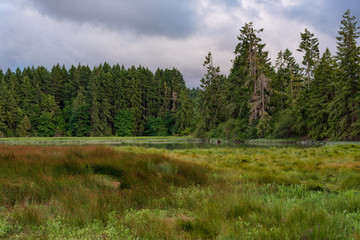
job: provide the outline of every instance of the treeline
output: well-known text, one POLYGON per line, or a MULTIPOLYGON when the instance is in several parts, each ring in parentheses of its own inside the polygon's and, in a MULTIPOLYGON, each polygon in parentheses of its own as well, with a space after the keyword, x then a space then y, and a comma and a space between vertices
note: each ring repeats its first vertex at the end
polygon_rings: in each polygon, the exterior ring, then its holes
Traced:
POLYGON ((337 39, 337 52, 333 55, 327 48, 324 53, 320 53, 318 39, 307 28, 300 35, 299 51, 303 56, 302 65, 296 62, 292 52, 288 49, 279 52, 274 66, 270 60, 264 44, 259 36, 263 29, 255 29, 252 23, 245 24, 240 30, 229 76, 221 75, 219 67, 214 66, 211 52, 204 61, 207 72, 201 82, 201 88, 187 90, 182 74, 176 69, 159 69, 154 73, 143 67, 132 67, 128 69, 119 65, 110 66, 106 63, 91 69, 87 66, 72 66, 67 70, 64 66, 56 65, 50 71, 43 67, 19 69, 13 72, 9 69, 4 74, 0 69, 0 137, 29 136, 144 136, 188 135, 192 133, 196 136, 208 138, 214 137, 218 138, 243 139, 264 137, 283 138, 302 137, 314 139, 351 140, 360 140, 360 49, 357 41, 360 36, 360 29, 355 18, 348 10, 343 16, 337 39))
POLYGON ((237 45, 234 52, 235 56, 229 76, 222 75, 219 68, 214 66, 211 52, 206 58, 204 64, 208 72, 202 80, 201 106, 200 115, 201 119, 196 132, 197 136, 213 137, 236 138, 242 139, 264 137, 284 138, 297 137, 308 137, 314 139, 360 140, 360 49, 357 41, 360 36, 359 27, 355 18, 348 10, 343 16, 337 39, 337 51, 333 56, 328 49, 320 55, 318 39, 307 29, 300 35, 301 41, 297 50, 303 54, 302 67, 297 63, 292 52, 288 49, 279 52, 275 67, 271 63, 265 45, 259 36, 263 29, 256 30, 250 22, 241 27, 237 45))
POLYGON ((57 65, 52 67, 51 71, 43 67, 19 69, 13 72, 9 69, 4 73, 0 70, 0 137, 8 137, 39 136, 43 137, 60 136, 135 136, 148 135, 152 136, 161 135, 188 134, 194 130, 195 124, 195 112, 189 91, 186 87, 182 74, 176 69, 157 70, 154 75, 149 69, 142 67, 125 69, 125 66, 104 64, 91 69, 87 66, 72 66, 68 70, 63 66, 57 65))

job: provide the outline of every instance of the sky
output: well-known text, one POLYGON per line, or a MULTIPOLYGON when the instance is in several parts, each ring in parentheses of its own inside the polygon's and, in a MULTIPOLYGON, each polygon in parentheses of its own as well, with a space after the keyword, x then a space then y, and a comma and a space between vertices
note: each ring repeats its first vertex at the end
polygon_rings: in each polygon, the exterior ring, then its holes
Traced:
POLYGON ((0 68, 4 70, 22 68, 29 66, 44 66, 49 68, 58 63, 63 64, 68 68, 72 65, 89 65, 91 68, 105 62, 123 65, 127 67, 142 65, 154 71, 158 68, 176 68, 181 71, 188 87, 197 87, 206 70, 202 65, 208 52, 212 51, 214 63, 220 67, 222 73, 227 75, 231 67, 238 35, 244 23, 253 22, 256 29, 265 29, 260 35, 273 62, 280 50, 290 49, 298 61, 301 62, 302 54, 296 51, 300 42, 300 34, 306 27, 318 38, 322 52, 328 47, 334 55, 336 51, 336 38, 342 17, 346 10, 350 9, 352 15, 360 19, 360 0, 187 0, 60 0, 0 0, 0 68))

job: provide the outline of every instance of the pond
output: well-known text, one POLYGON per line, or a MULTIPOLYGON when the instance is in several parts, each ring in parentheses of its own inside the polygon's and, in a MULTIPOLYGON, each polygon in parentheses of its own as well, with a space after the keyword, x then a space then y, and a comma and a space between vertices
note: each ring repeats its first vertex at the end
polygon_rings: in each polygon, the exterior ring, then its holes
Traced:
POLYGON ((276 147, 280 148, 287 147, 305 148, 312 147, 318 147, 332 143, 327 142, 315 141, 277 140, 258 140, 260 139, 232 142, 233 141, 211 140, 212 141, 185 137, 105 137, 101 138, 97 137, 95 138, 90 137, 86 138, 18 138, 0 139, 0 144, 17 145, 102 145, 125 146, 134 146, 148 148, 162 148, 170 150, 182 149, 205 148, 207 149, 216 147, 219 148, 247 148, 258 147, 265 148, 276 147))

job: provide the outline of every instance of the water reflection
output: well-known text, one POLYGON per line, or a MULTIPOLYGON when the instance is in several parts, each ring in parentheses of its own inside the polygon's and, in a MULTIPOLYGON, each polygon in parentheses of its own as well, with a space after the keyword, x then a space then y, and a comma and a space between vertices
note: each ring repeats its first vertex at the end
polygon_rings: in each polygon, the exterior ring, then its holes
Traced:
POLYGON ((300 148, 319 147, 325 144, 322 142, 290 142, 286 143, 282 142, 273 142, 269 141, 263 142, 221 142, 213 141, 215 142, 205 141, 187 141, 185 142, 175 142, 177 143, 172 142, 150 143, 152 142, 144 143, 125 143, 127 142, 113 144, 119 146, 133 146, 147 148, 162 148, 170 150, 192 149, 197 148, 204 149, 215 148, 213 147, 220 148, 253 148, 258 147, 265 148, 278 147, 278 148, 293 147, 300 148))
POLYGON ((227 141, 215 140, 211 141, 207 140, 188 138, 150 138, 119 138, 115 137, 109 138, 105 137, 103 138, 43 138, 35 139, 37 138, 19 139, 1 139, 0 144, 17 145, 102 145, 125 146, 134 146, 146 148, 162 148, 170 150, 183 149, 191 149, 198 148, 207 149, 216 147, 219 148, 252 148, 256 147, 265 148, 277 147, 279 148, 290 147, 301 148, 318 147, 331 144, 359 144, 359 142, 332 142, 318 141, 274 140, 259 140, 237 141, 227 141))

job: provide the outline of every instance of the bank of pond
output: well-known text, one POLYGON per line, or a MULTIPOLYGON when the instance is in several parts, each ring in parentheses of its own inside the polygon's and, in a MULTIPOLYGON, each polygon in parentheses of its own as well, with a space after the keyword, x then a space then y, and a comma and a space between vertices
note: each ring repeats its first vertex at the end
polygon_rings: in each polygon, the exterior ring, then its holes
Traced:
POLYGON ((50 138, 32 137, 26 138, 0 138, 0 144, 11 145, 100 145, 123 146, 133 146, 145 148, 163 148, 168 150, 185 149, 234 148, 269 148, 273 147, 282 148, 286 147, 303 148, 318 147, 328 145, 337 145, 360 144, 360 142, 338 141, 319 141, 295 139, 261 139, 239 140, 217 139, 202 139, 190 137, 56 137, 50 138))

